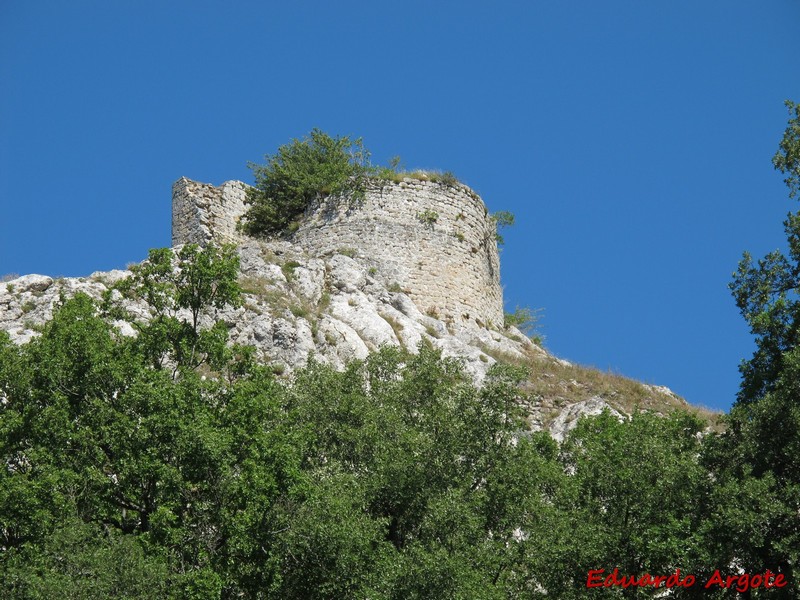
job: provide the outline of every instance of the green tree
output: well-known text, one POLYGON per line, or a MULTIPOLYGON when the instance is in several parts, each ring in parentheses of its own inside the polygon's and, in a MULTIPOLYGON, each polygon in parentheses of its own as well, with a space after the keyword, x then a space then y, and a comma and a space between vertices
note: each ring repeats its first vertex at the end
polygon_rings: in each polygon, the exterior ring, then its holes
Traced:
MULTIPOLYGON (((266 369, 252 368, 233 379, 203 378, 187 367, 176 380, 167 370, 153 368, 139 339, 122 338, 85 295, 63 303, 39 337, 17 351, 5 345, 0 389, 6 398, 0 410, 2 460, 13 468, 0 469, 0 529, 5 535, 4 551, 0 554, 0 578, 9 589, 49 590, 77 567, 88 573, 103 570, 118 548, 141 548, 143 568, 169 571, 167 598, 217 598, 271 580, 276 570, 270 561, 256 561, 270 545, 268 538, 253 538, 268 529, 270 509, 299 473, 298 456, 280 424, 283 392, 266 369), (72 513, 94 532, 103 530, 105 537, 66 564, 49 550, 64 535, 78 535, 82 529, 63 520, 72 513), (42 581, 28 577, 41 572, 42 581)), ((125 569, 114 584, 109 573, 96 584, 120 586, 131 573, 125 569)), ((88 584, 76 589, 76 597, 100 592, 88 584)), ((47 592, 19 596, 48 599, 47 592)))
MULTIPOLYGON (((694 574, 700 582, 706 574, 713 573, 714 558, 704 542, 711 485, 699 460, 701 421, 686 412, 676 412, 667 417, 646 413, 636 413, 628 420, 621 421, 607 411, 598 416, 583 418, 562 445, 561 459, 568 472, 572 473, 560 499, 565 519, 573 533, 564 541, 553 540, 552 545, 564 552, 559 561, 563 575, 561 582, 555 581, 551 590, 562 590, 560 597, 585 597, 588 569, 605 569, 607 575, 617 567, 621 574, 639 576, 645 573, 670 575, 678 567, 685 574, 694 574)), ((621 595, 627 597, 653 597, 654 590, 631 589, 617 590, 596 590, 597 594, 621 595)), ((695 589, 701 596, 707 591, 695 589)))
MULTIPOLYGON (((795 598, 800 592, 800 582, 795 581, 796 566, 800 556, 800 478, 797 462, 800 448, 800 300, 800 210, 788 214, 784 224, 789 252, 774 251, 756 263, 746 252, 730 285, 738 307, 756 337, 756 349, 752 358, 741 365, 742 382, 737 401, 728 418, 726 433, 708 440, 705 459, 720 489, 737 492, 738 503, 719 499, 717 514, 731 515, 727 536, 721 532, 726 526, 719 526, 715 537, 744 568, 752 572, 770 569, 785 576, 790 586, 776 593, 775 597, 795 598)), ((785 175, 790 198, 795 198, 800 187, 800 105, 787 101, 790 119, 773 161, 774 166, 785 175)))
POLYGON ((309 432, 303 463, 309 487, 284 508, 281 531, 282 582, 274 591, 281 598, 504 598, 534 590, 536 573, 528 560, 543 527, 541 516, 563 473, 557 465, 555 443, 544 436, 521 436, 517 397, 520 372, 504 367, 493 372, 482 390, 475 390, 458 364, 423 345, 416 356, 388 347, 339 373, 323 365, 314 365, 298 374, 291 390, 295 424, 291 429, 309 432))
MULTIPOLYGON (((800 233, 800 211, 789 212, 784 224, 788 248, 788 255, 777 249, 755 263, 749 253, 745 253, 730 285, 736 303, 756 338, 756 350, 752 358, 742 364, 742 384, 738 399, 741 404, 754 401, 773 389, 782 371, 784 354, 798 344, 800 323, 800 233)), ((791 117, 778 151, 773 159, 774 166, 785 175, 790 197, 795 197, 800 185, 800 105, 787 101, 791 117)))
MULTIPOLYGON (((502 598, 534 591, 546 565, 537 558, 545 513, 552 524, 552 499, 562 477, 553 440, 519 433, 523 425, 516 398, 521 372, 497 366, 478 391, 457 364, 424 345, 416 355, 388 347, 342 372, 315 363, 297 373, 291 386, 277 382, 268 369, 249 362, 202 377, 188 352, 173 352, 140 321, 136 337, 122 337, 110 320, 125 315, 109 306, 105 316, 87 295, 63 301, 37 338, 19 348, 0 335, 0 487, 0 589, 5 598, 50 598, 58 589, 75 597, 146 597, 148 592, 165 598, 407 598, 411 597, 502 598), (178 368, 173 372, 152 359, 162 353, 178 368), (142 579, 130 584, 135 571, 142 579)), ((176 319, 185 335, 201 335, 213 323, 192 317, 189 289, 201 290, 200 316, 212 306, 219 286, 188 286, 192 264, 182 264, 183 276, 169 271, 180 258, 156 252, 154 260, 136 271, 122 291, 149 302, 152 320, 176 319)))
POLYGON ((202 248, 194 244, 186 244, 176 254, 169 248, 151 250, 146 261, 131 268, 132 276, 118 284, 116 288, 128 298, 145 302, 152 312, 149 320, 138 320, 121 308, 111 291, 106 297, 105 308, 110 314, 130 321, 139 332, 138 345, 153 366, 159 369, 170 363, 174 368, 194 369, 205 363, 217 370, 228 363, 233 353, 241 352, 240 348, 229 349, 227 345, 227 328, 223 322, 215 322, 209 327, 201 327, 201 317, 206 313, 213 322, 217 310, 227 306, 236 307, 241 305, 242 292, 238 284, 239 258, 233 245, 218 247, 212 244, 202 248), (181 311, 189 311, 189 320, 181 316, 181 311))
POLYGON ((787 100, 785 103, 790 115, 789 123, 785 131, 778 150, 773 158, 773 166, 786 176, 785 182, 789 190, 789 198, 795 198, 800 189, 800 104, 787 100))
MULTIPOLYGON (((0 582, 4 597, 50 598, 58 587, 73 597, 126 597, 217 598, 230 592, 236 598, 248 581, 270 579, 273 563, 238 565, 254 545, 248 523, 263 521, 274 499, 299 471, 276 423, 281 414, 281 391, 267 370, 215 349, 213 361, 203 337, 219 325, 205 324, 199 315, 239 299, 235 279, 235 256, 212 248, 185 247, 176 258, 167 251, 153 251, 154 260, 138 268, 122 290, 149 303, 153 323, 136 322, 139 334, 136 338, 122 337, 89 297, 81 294, 62 302, 39 336, 21 348, 13 346, 6 335, 0 336, 0 447, 3 467, 0 471, 0 582), (170 356, 179 378, 152 359, 166 350, 151 326, 179 332, 170 342, 178 347, 170 356), (195 368, 203 362, 221 369, 227 377, 200 377, 195 368), (140 569, 144 588, 125 583, 140 569), (88 579, 66 584, 80 570, 88 579), (193 345, 204 360, 181 348, 193 345), (118 553, 128 554, 130 561, 118 561, 118 553)), ((115 318, 125 313, 109 306, 115 318)), ((259 539, 258 548, 268 547, 268 542, 259 539)))
POLYGON ((5 557, 1 577, 0 586, 6 599, 37 599, 68 598, 76 600, 95 600, 99 598, 123 598, 127 600, 146 600, 169 597, 170 577, 167 559, 162 555, 148 551, 140 539, 91 523, 85 523, 72 515, 64 518, 44 539, 40 545, 28 545, 21 551, 5 557))
POLYGON ((255 176, 255 186, 248 190, 247 201, 249 208, 245 216, 244 227, 249 234, 268 234, 282 231, 294 220, 299 217, 312 202, 333 194, 348 194, 354 199, 363 198, 367 179, 372 171, 369 165, 369 152, 364 148, 361 138, 353 140, 346 136, 333 138, 318 129, 313 129, 306 138, 281 146, 275 155, 266 155, 264 165, 250 164, 255 176))

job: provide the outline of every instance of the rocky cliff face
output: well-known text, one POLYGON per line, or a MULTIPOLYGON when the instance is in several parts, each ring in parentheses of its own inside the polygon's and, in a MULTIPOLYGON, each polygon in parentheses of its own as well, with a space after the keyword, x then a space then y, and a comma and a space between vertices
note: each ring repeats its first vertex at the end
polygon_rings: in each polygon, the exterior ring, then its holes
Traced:
MULTIPOLYGON (((467 327, 423 313, 404 290, 387 284, 357 253, 346 255, 335 252, 315 258, 291 242, 249 240, 238 247, 241 264, 240 282, 245 292, 243 307, 224 309, 205 319, 220 319, 228 324, 231 341, 255 346, 262 360, 274 365, 276 371, 288 371, 303 366, 311 356, 340 368, 353 359, 360 359, 384 345, 398 345, 413 350, 425 339, 447 355, 463 359, 467 370, 476 382, 480 382, 495 359, 491 355, 504 355, 521 361, 533 356, 546 356, 545 352, 514 328, 496 329, 467 327)), ((97 299, 115 283, 129 275, 129 271, 95 272, 88 277, 55 279, 40 275, 28 275, 0 284, 0 329, 7 331, 15 343, 23 343, 31 339, 43 323, 51 317, 60 297, 83 292, 97 299)), ((147 306, 128 303, 126 308, 146 317, 147 306)), ((132 334, 131 330, 119 323, 122 333, 132 334)))

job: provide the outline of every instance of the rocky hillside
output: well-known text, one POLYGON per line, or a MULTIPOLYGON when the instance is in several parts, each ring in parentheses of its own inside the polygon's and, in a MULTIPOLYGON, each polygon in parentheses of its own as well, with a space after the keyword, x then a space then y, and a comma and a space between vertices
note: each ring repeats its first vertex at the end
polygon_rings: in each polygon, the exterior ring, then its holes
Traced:
MULTIPOLYGON (((547 353, 514 328, 468 328, 432 313, 424 315, 400 286, 385 279, 354 250, 345 249, 320 257, 312 257, 288 241, 248 241, 238 246, 241 263, 240 283, 245 292, 244 305, 205 317, 223 320, 228 325, 231 341, 255 346, 261 359, 272 365, 276 374, 289 377, 293 369, 305 365, 310 356, 340 368, 351 359, 361 359, 384 344, 399 345, 413 350, 425 339, 447 356, 461 358, 468 373, 480 384, 490 366, 499 360, 527 366, 531 374, 520 395, 529 415, 531 429, 548 429, 559 440, 581 414, 596 414, 606 407, 624 415, 638 408, 663 413, 675 408, 695 410, 666 388, 649 386, 618 376, 570 364, 547 353)), ((97 272, 87 277, 54 279, 40 275, 26 275, 0 284, 0 326, 17 344, 30 340, 45 321, 49 319, 60 297, 83 292, 97 299, 130 271, 97 272)), ((141 317, 146 317, 146 307, 128 304, 126 308, 141 317)), ((123 335, 135 334, 126 322, 117 323, 123 335)))

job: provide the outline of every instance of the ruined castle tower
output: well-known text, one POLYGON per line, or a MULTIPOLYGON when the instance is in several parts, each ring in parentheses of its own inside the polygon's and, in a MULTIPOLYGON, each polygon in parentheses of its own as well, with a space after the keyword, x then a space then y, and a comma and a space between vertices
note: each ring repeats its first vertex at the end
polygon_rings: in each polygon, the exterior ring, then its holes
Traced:
MULTIPOLYGON (((368 190, 364 201, 349 203, 332 196, 307 209, 297 230, 286 238, 314 257, 339 252, 356 253, 357 259, 370 265, 387 286, 396 286, 406 292, 421 310, 442 319, 470 326, 503 325, 503 307, 495 224, 479 196, 462 184, 448 185, 408 178, 400 182, 385 182, 368 190)), ((244 236, 235 226, 245 211, 246 184, 230 180, 218 187, 181 178, 173 186, 172 244, 219 242, 240 243, 244 236)))

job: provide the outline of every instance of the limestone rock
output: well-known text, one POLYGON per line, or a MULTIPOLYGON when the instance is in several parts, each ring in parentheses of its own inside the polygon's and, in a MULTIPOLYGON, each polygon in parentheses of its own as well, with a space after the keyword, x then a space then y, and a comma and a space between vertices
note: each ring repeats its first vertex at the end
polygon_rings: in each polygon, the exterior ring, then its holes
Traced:
POLYGON ((53 283, 53 279, 47 276, 35 274, 31 274, 23 276, 11 281, 7 285, 13 286, 15 290, 21 293, 28 292, 43 292, 49 288, 53 283))
POLYGON ((553 421, 549 428, 549 432, 558 442, 562 442, 566 436, 568 432, 575 428, 580 417, 585 416, 600 415, 604 410, 608 410, 611 414, 621 420, 625 418, 617 411, 601 398, 596 396, 587 400, 581 401, 566 407, 561 412, 553 421))

